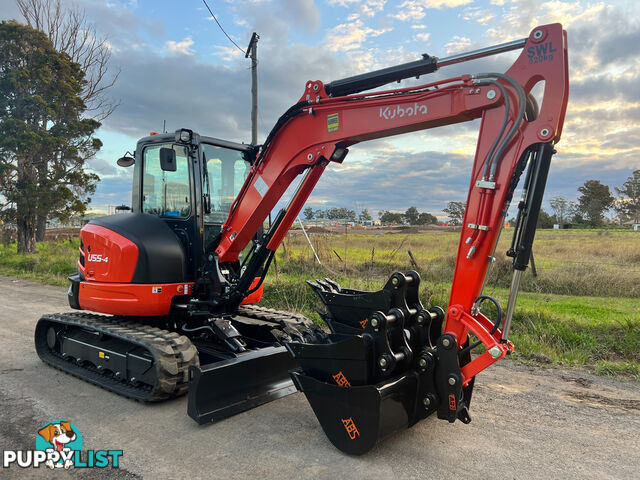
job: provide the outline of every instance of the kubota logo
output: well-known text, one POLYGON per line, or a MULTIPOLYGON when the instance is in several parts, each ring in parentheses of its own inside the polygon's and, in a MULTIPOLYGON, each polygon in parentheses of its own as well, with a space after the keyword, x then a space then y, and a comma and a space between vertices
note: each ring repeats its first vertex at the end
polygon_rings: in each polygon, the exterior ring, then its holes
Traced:
POLYGON ((351 417, 347 419, 342 419, 342 422, 351 440, 355 440, 356 438, 360 436, 359 432, 354 422, 351 417))
POLYGON ((417 115, 423 115, 427 114, 427 105, 421 105, 416 102, 412 105, 404 108, 399 105, 391 107, 380 107, 379 116, 381 118, 387 120, 393 119, 397 117, 399 118, 416 116, 417 115))

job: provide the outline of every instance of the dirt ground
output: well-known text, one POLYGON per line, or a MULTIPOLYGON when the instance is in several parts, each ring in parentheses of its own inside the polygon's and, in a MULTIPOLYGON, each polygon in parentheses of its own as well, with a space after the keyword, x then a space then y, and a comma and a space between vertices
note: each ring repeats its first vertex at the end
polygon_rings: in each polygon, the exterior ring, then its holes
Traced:
MULTIPOLYGON (((0 277, 0 286, 4 300, 0 315, 0 417, 3 426, 0 441, 2 449, 34 449, 38 427, 56 418, 70 419, 82 433, 85 449, 121 449, 125 452, 119 469, 82 469, 54 475, 87 478, 213 478, 236 479, 255 478, 302 478, 431 479, 457 478, 472 479, 589 478, 636 479, 640 470, 640 383, 620 382, 577 371, 524 366, 505 360, 478 376, 471 409, 473 421, 468 425, 447 423, 432 417, 390 438, 363 457, 350 457, 339 452, 328 442, 302 394, 295 394, 212 425, 199 426, 186 415, 186 398, 148 406, 120 397, 41 364, 34 350, 32 336, 35 323, 40 314, 68 310, 65 290, 0 277)), ((2 478, 51 478, 52 471, 12 468, 2 470, 2 478)))

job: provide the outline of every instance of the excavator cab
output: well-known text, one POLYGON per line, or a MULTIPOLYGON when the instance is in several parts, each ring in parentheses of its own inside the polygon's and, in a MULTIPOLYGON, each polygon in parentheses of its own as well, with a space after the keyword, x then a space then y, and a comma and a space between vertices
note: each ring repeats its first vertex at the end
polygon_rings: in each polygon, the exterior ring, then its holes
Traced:
POLYGON ((227 217, 232 203, 245 180, 251 165, 254 150, 250 145, 231 142, 210 137, 202 136, 190 130, 181 129, 173 133, 151 135, 140 140, 136 148, 132 197, 132 212, 157 216, 167 224, 180 240, 188 253, 185 268, 192 282, 196 277, 204 254, 212 245, 227 217))

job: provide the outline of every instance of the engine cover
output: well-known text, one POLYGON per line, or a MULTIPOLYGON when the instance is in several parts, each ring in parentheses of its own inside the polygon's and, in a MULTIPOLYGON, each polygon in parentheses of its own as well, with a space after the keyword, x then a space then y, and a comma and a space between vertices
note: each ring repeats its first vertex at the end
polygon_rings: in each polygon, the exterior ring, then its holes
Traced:
POLYGON ((169 313, 174 295, 190 295, 194 282, 186 282, 185 253, 181 242, 166 223, 155 216, 139 213, 127 215, 114 215, 93 220, 81 230, 80 259, 78 263, 79 274, 71 277, 71 287, 69 293, 70 307, 110 314, 134 316, 161 316, 169 313))
POLYGON ((127 282, 139 284, 185 282, 185 253, 181 242, 171 229, 163 220, 151 215, 140 213, 108 216, 90 221, 81 231, 82 246, 84 257, 84 275, 87 280, 122 283, 127 282))

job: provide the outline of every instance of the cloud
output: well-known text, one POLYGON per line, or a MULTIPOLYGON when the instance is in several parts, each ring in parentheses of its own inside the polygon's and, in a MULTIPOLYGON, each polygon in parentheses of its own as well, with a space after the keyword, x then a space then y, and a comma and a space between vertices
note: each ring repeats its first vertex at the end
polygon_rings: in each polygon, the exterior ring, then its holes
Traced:
POLYGON ((186 55, 193 55, 194 51, 190 47, 195 43, 191 37, 187 37, 181 41, 175 42, 177 41, 167 41, 165 45, 167 49, 175 53, 186 55))
POLYGON ((472 3, 473 0, 406 0, 398 6, 398 13, 393 17, 401 21, 414 21, 422 19, 426 16, 425 10, 430 9, 454 8, 472 3))
POLYGON ((431 35, 430 33, 426 32, 422 33, 419 33, 415 35, 415 38, 420 41, 425 43, 428 42, 431 35))
POLYGON ((495 13, 487 9, 481 9, 477 7, 469 7, 464 10, 462 14, 462 18, 467 21, 474 21, 482 25, 487 25, 491 20, 495 18, 495 13))
POLYGON ((214 47, 215 55, 219 57, 223 60, 228 62, 234 59, 241 58, 244 56, 244 53, 235 46, 230 46, 218 45, 214 47))
POLYGON ((412 204, 422 211, 440 212, 449 200, 465 200, 471 164, 470 158, 460 155, 429 151, 414 153, 403 152, 395 155, 389 155, 384 149, 370 152, 369 159, 366 163, 354 162, 351 156, 367 144, 354 146, 342 165, 330 164, 307 203, 315 207, 350 206, 350 202, 357 201, 360 207, 376 213, 380 210, 404 210, 412 204), (394 172, 393 175, 380 175, 380 172, 394 172), (348 196, 343 192, 351 192, 348 196))
POLYGON ((320 14, 313 0, 283 0, 280 10, 284 17, 290 20, 296 26, 312 33, 316 32, 320 26, 320 14))
POLYGON ((453 8, 469 4, 473 2, 473 0, 422 0, 426 8, 442 9, 443 8, 453 8))
POLYGON ((445 45, 445 49, 448 55, 461 52, 469 49, 472 43, 469 38, 456 35, 454 35, 452 39, 445 45))
POLYGON ((384 11, 384 5, 386 4, 386 0, 369 0, 362 5, 360 10, 363 16, 372 17, 376 15, 376 13, 384 11))
POLYGON ((334 6, 336 5, 344 7, 349 7, 352 5, 358 4, 362 2, 364 0, 328 0, 329 5, 334 6))
POLYGON ((402 3, 398 8, 398 13, 393 17, 401 21, 414 21, 419 20, 425 17, 425 7, 421 1, 417 0, 407 0, 402 3))
POLYGON ((354 50, 360 48, 365 41, 370 37, 376 37, 392 30, 389 26, 388 28, 374 29, 365 25, 359 18, 354 21, 338 25, 331 30, 327 35, 326 41, 327 49, 333 52, 354 50))

